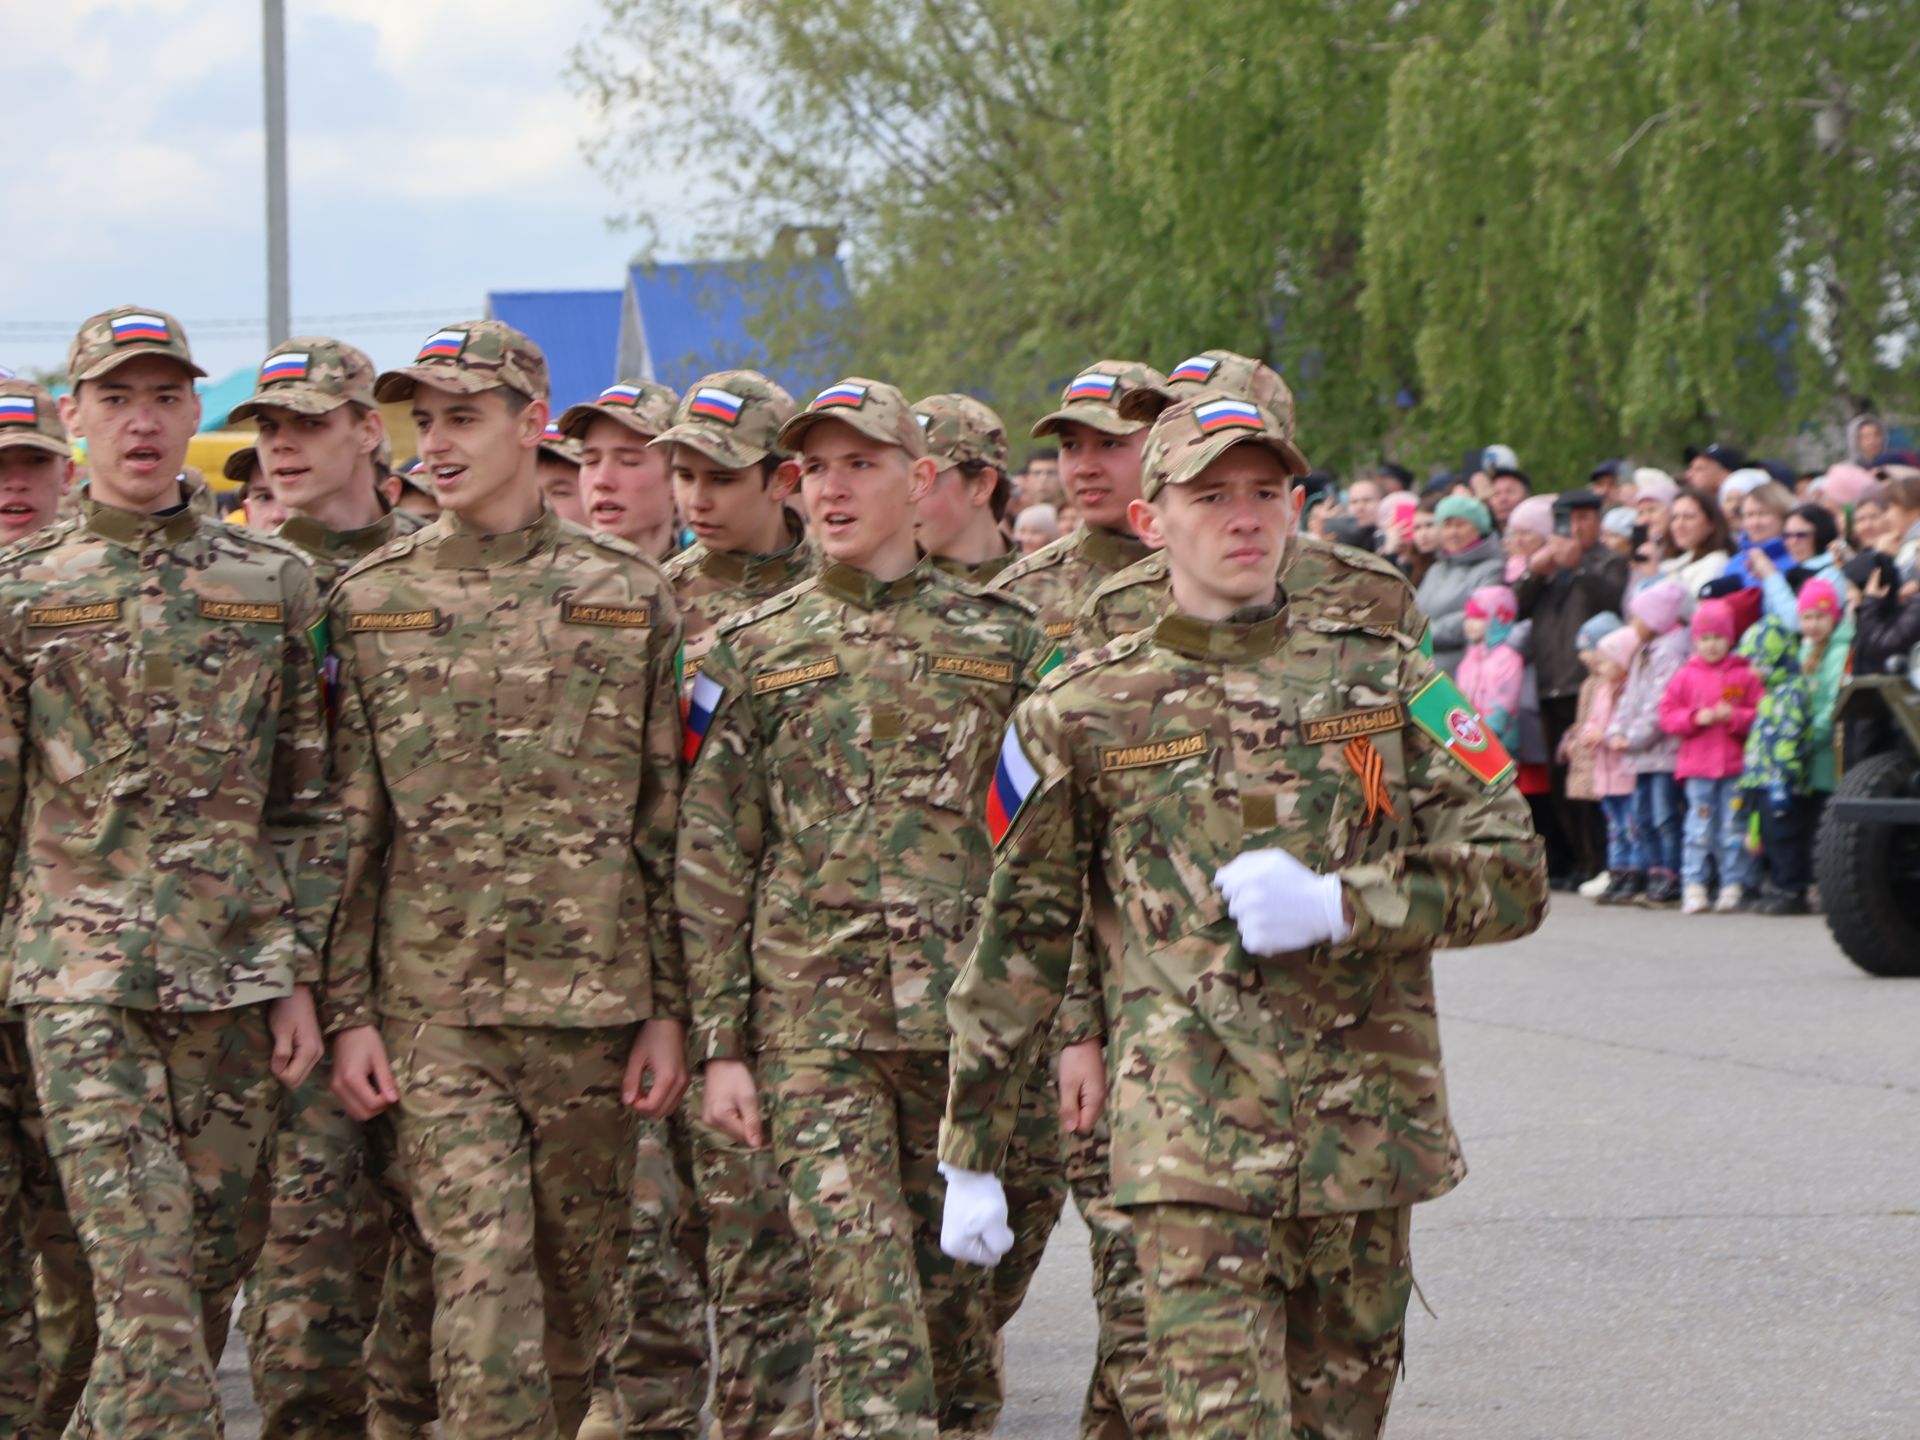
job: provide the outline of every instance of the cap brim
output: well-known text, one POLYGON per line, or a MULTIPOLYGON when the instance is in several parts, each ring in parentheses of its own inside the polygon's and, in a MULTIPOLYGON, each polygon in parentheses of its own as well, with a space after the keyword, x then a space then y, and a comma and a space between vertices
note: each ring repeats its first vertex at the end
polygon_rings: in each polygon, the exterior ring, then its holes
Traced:
POLYGON ((571 438, 582 439, 594 420, 602 417, 616 421, 639 436, 651 440, 657 435, 657 431, 631 408, 619 406, 605 406, 595 403, 581 403, 568 407, 555 423, 560 430, 571 438))
POLYGON ((741 443, 731 434, 695 424, 682 424, 670 428, 649 443, 654 447, 681 445, 693 449, 723 467, 737 470, 758 464, 775 452, 771 450, 741 443))
POLYGON ((73 377, 73 384, 99 379, 130 360, 149 355, 155 355, 181 365, 193 378, 207 378, 207 372, 169 347, 158 345, 135 344, 114 350, 83 372, 73 377))
POLYGON ((252 470, 260 467, 256 449, 246 447, 229 455, 222 464, 222 472, 225 477, 236 482, 244 481, 252 470))
POLYGON ((1130 392, 1122 398, 1117 407, 1118 412, 1123 418, 1141 425, 1150 424, 1167 408, 1176 403, 1177 397, 1169 392, 1152 387, 1141 387, 1130 392))
POLYGON ((1056 433, 1061 425, 1067 422, 1081 423, 1107 434, 1119 436, 1131 434, 1151 423, 1151 418, 1144 420, 1128 418, 1111 405, 1068 405, 1043 417, 1033 425, 1030 434, 1035 439, 1056 433))
POLYGON ((470 394, 498 388, 511 388, 502 380, 472 373, 450 366, 410 366, 382 373, 375 382, 374 393, 378 402, 389 403, 410 399, 417 385, 422 384, 451 393, 470 394))
POLYGON ((916 422, 911 429, 921 442, 917 447, 906 443, 901 434, 879 423, 870 415, 857 408, 846 407, 819 411, 804 411, 791 417, 781 428, 776 439, 778 448, 796 454, 803 448, 805 435, 819 423, 831 421, 845 424, 859 433, 880 443, 899 447, 914 459, 924 458, 927 454, 923 433, 916 422))
POLYGON ((537 448, 541 454, 577 467, 583 463, 580 457, 570 453, 561 445, 544 439, 537 448))
POLYGON ((1308 474, 1311 468, 1304 455, 1293 442, 1268 434, 1239 429, 1211 437, 1199 446, 1185 453, 1184 476, 1179 481, 1168 481, 1163 487, 1191 483, 1225 453, 1236 446, 1250 444, 1264 447, 1277 456, 1288 469, 1291 478, 1298 479, 1308 474))
POLYGON ((14 433, 0 432, 0 449, 34 449, 72 459, 72 450, 69 443, 44 434, 37 430, 23 430, 14 433))
POLYGON ((282 386, 260 391, 233 407, 229 414, 229 421, 255 418, 261 410, 270 407, 284 408, 299 414, 315 415, 328 413, 349 402, 350 398, 295 386, 282 386))

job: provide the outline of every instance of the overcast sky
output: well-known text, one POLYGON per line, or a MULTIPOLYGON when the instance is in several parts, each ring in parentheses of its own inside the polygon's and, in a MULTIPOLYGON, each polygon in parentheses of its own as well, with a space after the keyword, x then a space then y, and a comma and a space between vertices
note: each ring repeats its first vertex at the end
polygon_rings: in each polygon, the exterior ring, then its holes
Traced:
MULTIPOLYGON (((293 308, 296 330, 323 330, 362 345, 382 365, 404 359, 439 323, 478 316, 489 289, 616 287, 636 240, 605 223, 626 205, 585 162, 580 143, 594 123, 563 77, 568 52, 597 13, 590 0, 292 0, 287 4, 293 308)), ((180 317, 204 367, 217 377, 257 360, 265 348, 264 169, 259 0, 8 0, 0 66, 12 160, 0 177, 0 366, 63 366, 66 344, 81 318, 119 302, 157 306, 180 317)), ((669 213, 657 220, 668 242, 683 225, 669 213)))

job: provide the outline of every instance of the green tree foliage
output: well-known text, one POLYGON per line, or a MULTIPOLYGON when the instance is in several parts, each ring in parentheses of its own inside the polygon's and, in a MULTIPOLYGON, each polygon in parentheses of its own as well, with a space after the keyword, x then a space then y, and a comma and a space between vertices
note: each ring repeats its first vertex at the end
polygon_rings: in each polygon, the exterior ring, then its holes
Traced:
POLYGON ((1384 0, 1247 5, 1224 0, 605 0, 604 23, 575 49, 575 75, 606 118, 595 156, 648 220, 641 178, 666 164, 707 178, 677 206, 699 210, 702 243, 721 253, 761 253, 779 223, 830 224, 844 234, 858 302, 838 334, 847 362, 918 392, 966 387, 996 402, 1017 425, 1083 360, 1141 355, 1162 366, 1213 344, 1269 356, 1301 393, 1302 441, 1321 464, 1356 464, 1386 449, 1423 461, 1502 439, 1548 484, 1578 479, 1599 454, 1669 455, 1688 438, 1772 439, 1872 400, 1891 409, 1913 404, 1916 379, 1907 344, 1920 313, 1913 253, 1920 133, 1911 102, 1920 50, 1910 7, 1889 3, 1759 5, 1743 0, 1384 0))

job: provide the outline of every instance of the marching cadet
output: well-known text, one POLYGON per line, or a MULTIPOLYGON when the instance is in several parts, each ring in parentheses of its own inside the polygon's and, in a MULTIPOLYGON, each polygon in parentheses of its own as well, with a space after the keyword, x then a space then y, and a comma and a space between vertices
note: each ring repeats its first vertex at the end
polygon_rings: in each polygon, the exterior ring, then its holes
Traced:
POLYGON ((548 508, 562 519, 584 528, 589 527, 582 485, 582 454, 578 440, 569 436, 551 421, 545 428, 536 454, 536 472, 540 489, 548 508))
POLYGON ((424 463, 416 457, 397 468, 393 474, 399 488, 393 503, 394 509, 410 514, 424 523, 429 523, 438 517, 440 510, 438 499, 426 475, 424 463))
POLYGON ((336 1094, 361 1121, 391 1108, 414 1213, 434 1257, 433 1365, 444 1429, 465 1439, 574 1436, 587 1410, 596 1349, 605 1330, 636 1141, 627 1108, 658 1116, 685 1090, 684 988, 669 889, 681 738, 676 679, 680 621, 659 569, 624 544, 568 526, 542 504, 534 463, 547 418, 545 358, 528 338, 498 322, 476 321, 437 331, 409 366, 382 374, 374 392, 383 401, 408 399, 443 515, 436 524, 376 551, 335 586, 329 616, 338 671, 335 759, 349 815, 346 885, 331 939, 326 1003, 336 1094))
POLYGON ((590 404, 571 407, 562 418, 562 428, 580 443, 582 495, 587 522, 596 532, 612 535, 634 546, 649 557, 662 563, 676 552, 678 545, 667 453, 651 444, 671 423, 679 398, 668 386, 633 379, 609 386, 590 404))
MULTIPOLYGON (((22 1012, 7 1006, 0 992, 0 1435, 58 1436, 84 1388, 97 1337, 90 1278, 46 1144, 45 1127, 34 1092, 22 1012), (32 1258, 38 1256, 41 1266, 38 1326, 32 1258)), ((72 482, 74 468, 68 436, 52 394, 28 380, 0 379, 0 539, 10 544, 53 524, 72 482)))
POLYGON ((986 585, 1021 557, 1002 527, 1013 490, 1006 471, 1008 447, 1003 421, 990 407, 962 393, 928 396, 913 407, 926 433, 929 453, 939 468, 928 494, 918 508, 918 541, 942 571, 986 585))
POLYGON ((945 1188, 933 1155, 946 1072, 944 998, 971 935, 991 856, 975 799, 989 778, 997 727, 1033 682, 1048 648, 1024 604, 940 574, 914 545, 914 509, 934 477, 923 430, 895 388, 856 376, 828 387, 779 431, 778 446, 799 452, 803 501, 824 568, 816 577, 723 624, 692 691, 676 897, 686 938, 695 1022, 693 1055, 704 1067, 706 1121, 757 1147, 770 1135, 810 1267, 816 1380, 825 1436, 915 1437, 983 1435, 998 1404, 986 1287, 938 1253, 938 1211, 945 1188))
POLYGON ((951 1253, 990 1263, 1006 1232, 992 1175, 1013 1128, 1020 1087, 1063 990, 1091 873, 1102 875, 1122 918, 1120 1008, 1110 1015, 1113 1199, 1133 1219, 1145 1276, 1150 1348, 1165 1377, 1168 1428, 1176 1437, 1379 1435, 1402 1350, 1410 1204, 1449 1192, 1465 1172, 1445 1098, 1431 975, 1431 948, 1515 939, 1538 926, 1547 896, 1542 858, 1504 752, 1410 634, 1297 616, 1277 576, 1299 508, 1292 438, 1278 415, 1246 402, 1204 394, 1168 408, 1154 424, 1133 523, 1167 553, 1174 613, 1058 670, 1014 718, 986 805, 998 853, 979 944, 950 1001, 955 1050, 941 1158, 969 1181, 950 1188, 942 1238, 951 1253))
POLYGON ((119 306, 85 322, 70 349, 62 418, 88 445, 91 479, 79 513, 15 546, 0 563, 0 875, 9 888, 0 964, 12 968, 8 1000, 22 1009, 47 1139, 91 1267, 101 1344, 73 1426, 103 1436, 217 1437, 221 1421, 213 1368, 245 1264, 239 1239, 251 1184, 272 1134, 281 1083, 297 1087, 320 1056, 312 992, 338 887, 339 820, 326 802, 326 732, 314 645, 321 613, 310 572, 287 545, 225 526, 193 509, 178 477, 201 411, 191 383, 200 375, 178 321, 157 311, 119 306))
MULTIPOLYGON (((271 1197, 263 1248, 246 1285, 242 1321, 263 1440, 367 1434, 370 1391, 374 1434, 411 1435, 433 1424, 437 1411, 430 1372, 431 1258, 417 1235, 394 1163, 391 1122, 383 1117, 363 1126, 349 1117, 330 1089, 331 1067, 324 1062, 288 1100, 269 1158, 271 1197), (382 1299, 391 1257, 392 1287, 382 1299)), ((259 367, 255 393, 232 409, 231 420, 255 422, 257 463, 289 516, 275 533, 307 558, 323 596, 349 567, 397 536, 422 528, 418 517, 384 507, 376 461, 385 439, 374 391, 375 367, 359 349, 332 338, 301 336, 273 349, 259 367)))
MULTIPOLYGON (((1023 1099, 1020 1124, 1005 1179, 1021 1203, 1012 1216, 1017 1245, 994 1271, 1003 1325, 1024 1296, 1059 1211, 1043 1199, 1053 1181, 1056 1152, 1077 1208, 1088 1227, 1099 1338, 1081 1420, 1082 1440, 1143 1440, 1163 1433, 1159 1374, 1146 1355, 1144 1297, 1128 1217, 1111 1203, 1105 1119, 1079 1107, 1042 1072, 1023 1099)), ((1142 363, 1109 360, 1096 363, 1067 383, 1058 408, 1032 426, 1033 437, 1057 436, 1062 480, 1084 519, 1075 530, 1010 566, 994 584, 1034 605, 1050 638, 1065 642, 1080 608, 1100 582, 1149 555, 1129 523, 1129 506, 1140 495, 1140 459, 1151 419, 1122 413, 1129 401, 1165 402, 1166 377, 1142 363)), ((1091 1005, 1084 1002, 1065 1009, 1054 1041, 1067 1065, 1077 1046, 1086 1066, 1099 1067, 1098 1045, 1090 1046, 1091 1005)))

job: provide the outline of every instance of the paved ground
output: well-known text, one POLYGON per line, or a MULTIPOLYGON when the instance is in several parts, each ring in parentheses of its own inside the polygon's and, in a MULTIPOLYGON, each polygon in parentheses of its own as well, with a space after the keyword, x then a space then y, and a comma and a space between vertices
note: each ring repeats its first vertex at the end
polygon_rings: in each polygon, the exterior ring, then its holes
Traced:
MULTIPOLYGON (((1416 1271, 1433 1318, 1415 1304, 1407 1372, 1389 1429, 1390 1440, 1557 1440, 1692 1437, 1877 1440, 1920 1432, 1912 1408, 1920 1314, 1920 983, 1870 980, 1839 957, 1818 921, 1645 914, 1566 900, 1531 942, 1443 959, 1439 984, 1453 1101, 1473 1172, 1461 1191, 1420 1211, 1415 1230, 1416 1271)), ((1084 1231, 1064 1225, 1008 1344, 1012 1399, 999 1433, 1015 1440, 1070 1440, 1092 1351, 1084 1231)), ((241 1377, 233 1388, 233 1440, 255 1435, 241 1377)))

